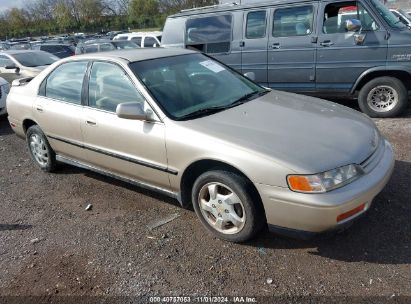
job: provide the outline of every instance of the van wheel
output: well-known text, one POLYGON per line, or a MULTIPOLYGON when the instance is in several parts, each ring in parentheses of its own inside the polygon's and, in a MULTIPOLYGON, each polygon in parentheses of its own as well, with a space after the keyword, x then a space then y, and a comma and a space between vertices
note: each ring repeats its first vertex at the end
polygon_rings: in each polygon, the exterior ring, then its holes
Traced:
POLYGON ((364 113, 371 117, 381 118, 392 117, 396 116, 403 112, 407 106, 408 100, 408 92, 405 86, 399 79, 391 77, 379 77, 368 82, 360 91, 358 98, 359 106, 364 113))
POLYGON ((262 205, 259 199, 252 195, 253 192, 247 180, 237 174, 231 172, 218 170, 207 172, 198 177, 194 184, 192 191, 192 200, 195 212, 204 226, 217 237, 221 239, 233 242, 243 242, 252 239, 265 226, 266 222, 265 216, 262 205))
POLYGON ((41 170, 48 172, 52 172, 56 167, 57 162, 56 161, 56 155, 49 143, 46 137, 38 125, 32 125, 27 131, 26 137, 28 146, 30 153, 32 159, 41 170))

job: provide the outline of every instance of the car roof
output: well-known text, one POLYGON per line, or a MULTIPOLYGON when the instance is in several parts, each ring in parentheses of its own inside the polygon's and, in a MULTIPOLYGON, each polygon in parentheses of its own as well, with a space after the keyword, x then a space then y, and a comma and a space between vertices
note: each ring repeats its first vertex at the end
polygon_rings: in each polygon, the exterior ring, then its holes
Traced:
POLYGON ((210 13, 229 11, 239 10, 246 9, 261 7, 273 6, 283 4, 289 4, 310 2, 316 2, 319 0, 274 0, 270 1, 266 0, 262 0, 260 1, 250 2, 242 4, 239 4, 235 2, 201 7, 190 9, 183 10, 175 14, 168 17, 168 18, 172 18, 186 16, 196 15, 210 13))
POLYGON ((140 49, 124 50, 120 50, 105 52, 85 54, 72 57, 68 60, 86 59, 116 59, 120 58, 130 62, 133 62, 147 60, 181 55, 188 54, 194 54, 199 52, 180 48, 142 48, 140 49))

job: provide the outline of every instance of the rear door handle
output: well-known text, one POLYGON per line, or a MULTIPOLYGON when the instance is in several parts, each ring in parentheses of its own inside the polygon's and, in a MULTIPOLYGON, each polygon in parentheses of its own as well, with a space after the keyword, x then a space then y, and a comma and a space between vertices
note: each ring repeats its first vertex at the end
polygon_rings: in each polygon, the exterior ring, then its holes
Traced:
POLYGON ((325 47, 329 47, 335 44, 333 42, 329 40, 326 40, 322 42, 321 41, 320 45, 325 47))
POLYGON ((43 112, 43 107, 39 105, 38 106, 37 104, 36 109, 38 112, 43 112))
POLYGON ((281 47, 280 43, 273 43, 272 45, 272 49, 280 49, 281 47))

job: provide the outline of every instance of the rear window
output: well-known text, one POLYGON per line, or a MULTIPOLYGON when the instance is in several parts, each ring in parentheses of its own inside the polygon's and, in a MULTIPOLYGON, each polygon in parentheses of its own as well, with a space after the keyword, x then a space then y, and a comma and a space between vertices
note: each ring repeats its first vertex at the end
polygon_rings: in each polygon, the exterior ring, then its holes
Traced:
POLYGON ((194 48, 206 53, 221 53, 230 51, 230 45, 232 38, 232 15, 220 15, 218 16, 214 16, 191 19, 188 19, 186 23, 186 43, 187 47, 194 48))

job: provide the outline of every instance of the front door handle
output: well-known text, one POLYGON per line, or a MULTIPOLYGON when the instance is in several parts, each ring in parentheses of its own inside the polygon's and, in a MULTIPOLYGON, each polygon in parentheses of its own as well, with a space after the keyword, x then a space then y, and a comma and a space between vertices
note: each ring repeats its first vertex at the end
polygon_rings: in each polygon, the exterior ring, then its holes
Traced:
POLYGON ((96 121, 95 121, 91 119, 88 119, 85 121, 87 125, 89 125, 93 126, 97 125, 96 121))
POLYGON ((280 43, 273 43, 272 45, 272 49, 280 49, 281 47, 280 43))
POLYGON ((329 40, 326 40, 322 42, 321 41, 320 45, 325 47, 329 47, 335 44, 333 42, 329 40))

